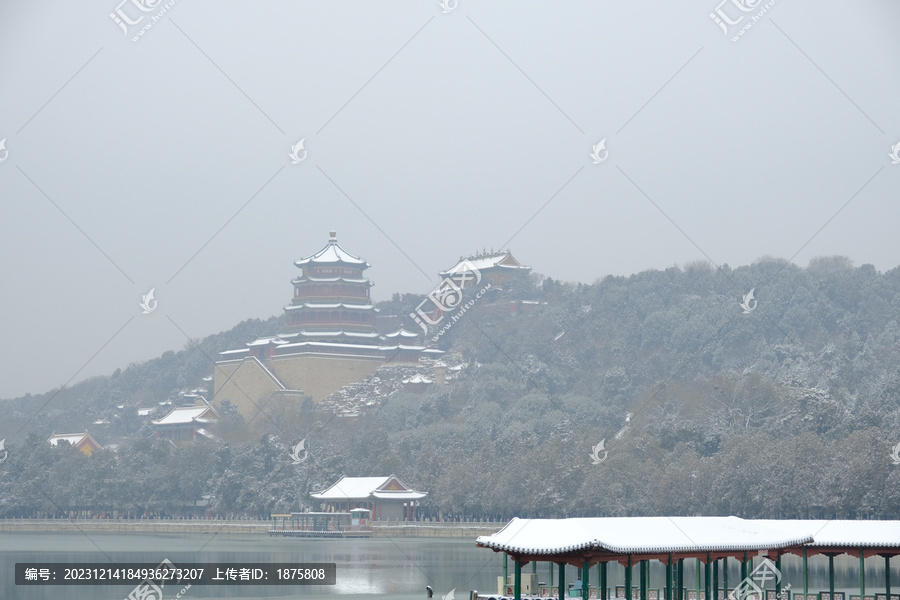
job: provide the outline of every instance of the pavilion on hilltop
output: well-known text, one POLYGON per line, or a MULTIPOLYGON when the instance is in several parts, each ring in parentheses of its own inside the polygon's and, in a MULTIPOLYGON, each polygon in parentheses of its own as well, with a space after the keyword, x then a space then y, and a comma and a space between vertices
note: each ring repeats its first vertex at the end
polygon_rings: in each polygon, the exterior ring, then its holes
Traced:
POLYGON ((463 289, 475 285, 486 285, 482 281, 491 283, 493 287, 497 287, 530 273, 531 267, 525 266, 515 259, 509 250, 498 252, 491 251, 462 258, 452 267, 440 273, 440 277, 455 277, 461 280, 463 289))

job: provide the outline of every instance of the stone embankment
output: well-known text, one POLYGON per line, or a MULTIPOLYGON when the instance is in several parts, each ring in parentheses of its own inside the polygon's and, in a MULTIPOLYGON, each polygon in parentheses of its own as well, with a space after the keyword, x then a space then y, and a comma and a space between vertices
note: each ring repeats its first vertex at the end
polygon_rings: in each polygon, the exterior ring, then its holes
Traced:
MULTIPOLYGON (((98 532, 154 534, 158 533, 181 534, 209 533, 266 535, 269 530, 273 528, 272 521, 244 520, 140 520, 105 519, 100 520, 30 519, 0 519, 0 532, 98 532)), ((372 537, 416 537, 473 538, 483 535, 492 535, 506 524, 501 522, 447 522, 425 521, 406 522, 400 521, 381 521, 373 523, 372 537)))

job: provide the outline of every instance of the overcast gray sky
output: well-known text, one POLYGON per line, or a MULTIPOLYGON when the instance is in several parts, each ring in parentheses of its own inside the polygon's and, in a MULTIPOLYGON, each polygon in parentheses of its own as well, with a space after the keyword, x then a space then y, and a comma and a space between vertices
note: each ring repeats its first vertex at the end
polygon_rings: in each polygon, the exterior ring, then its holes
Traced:
POLYGON ((449 1, 445 13, 437 0, 381 2, 248 2, 178 0, 169 8, 157 0, 99 0, 36 3, 1 0, 0 19, 0 160, 2 287, 0 310, 0 398, 38 392, 147 359, 250 317, 271 317, 290 299, 293 261, 321 248, 334 227, 344 248, 369 260, 376 301, 398 292, 427 292, 460 255, 508 246, 520 261, 551 277, 584 282, 704 259, 737 267, 769 254, 803 265, 814 256, 841 254, 884 271, 899 265, 900 169, 887 155, 900 140, 900 1, 777 0, 770 8, 758 0, 709 0, 629 2, 449 1), (158 309, 145 316, 137 304, 154 287, 158 309), (589 152, 604 137, 608 158, 596 165, 589 152), (306 160, 293 165, 288 152, 303 138, 306 160), (718 9, 732 22, 726 34, 709 15, 718 9), (117 11, 137 24, 120 26, 109 16, 117 11), (731 40, 755 15, 759 17, 737 42, 731 40), (155 16, 160 16, 135 42, 131 39, 155 16))

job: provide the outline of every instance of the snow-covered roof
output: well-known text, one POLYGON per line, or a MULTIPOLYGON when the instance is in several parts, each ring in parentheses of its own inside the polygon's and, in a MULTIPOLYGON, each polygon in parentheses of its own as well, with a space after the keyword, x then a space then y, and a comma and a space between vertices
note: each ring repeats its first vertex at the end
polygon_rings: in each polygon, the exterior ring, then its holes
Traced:
POLYGON ((258 338, 255 340, 246 344, 249 347, 263 346, 265 345, 286 343, 278 336, 268 336, 266 337, 258 338))
POLYGON ((379 347, 380 350, 387 351, 401 350, 420 351, 424 351, 426 350, 425 346, 412 346, 399 344, 392 346, 383 346, 379 347))
POLYGON ((371 304, 359 304, 337 303, 316 303, 307 302, 300 304, 294 304, 286 306, 284 310, 297 310, 302 308, 317 309, 333 309, 342 308, 356 310, 371 310, 375 307, 371 304))
POLYGON ((321 492, 311 494, 312 498, 323 500, 365 499, 372 497, 383 499, 394 499, 403 500, 424 498, 427 493, 409 489, 393 475, 385 477, 343 477, 333 485, 321 492))
POLYGON ((405 492, 373 491, 373 496, 378 499, 405 500, 416 500, 424 498, 428 493, 413 491, 405 492))
POLYGON ((87 432, 82 433, 64 434, 57 434, 53 433, 48 440, 52 446, 56 446, 59 441, 64 441, 69 443, 74 446, 89 438, 93 441, 93 440, 87 432))
POLYGON ((208 439, 217 439, 215 438, 217 437, 207 430, 203 428, 198 428, 197 430, 196 428, 196 433, 208 439))
POLYGON ((170 425, 200 423, 209 423, 217 421, 217 415, 211 406, 203 405, 202 406, 180 407, 174 408, 165 416, 158 420, 151 421, 155 425, 170 425))
POLYGON ((772 528, 776 528, 781 531, 797 534, 805 531, 812 532, 814 539, 810 546, 819 547, 900 547, 900 521, 895 520, 887 521, 872 520, 868 521, 858 520, 761 520, 753 522, 758 522, 772 528))
POLYGON ((302 267, 306 265, 314 265, 322 263, 343 263, 358 266, 364 269, 370 266, 366 261, 347 252, 337 243, 336 235, 336 231, 331 231, 329 241, 326 246, 316 253, 308 257, 302 258, 294 263, 297 267, 302 267))
POLYGON ((403 380, 402 383, 407 384, 429 384, 433 383, 433 380, 426 377, 422 375, 417 373, 412 377, 408 379, 403 380))
POLYGON ((387 334, 383 337, 390 338, 398 337, 407 338, 415 338, 419 336, 419 333, 409 331, 404 328, 398 330, 387 334))
POLYGON ((471 272, 473 268, 479 271, 498 268, 513 271, 530 271, 531 267, 524 266, 513 257, 510 252, 506 252, 492 253, 479 255, 467 258, 461 258, 455 266, 440 273, 441 277, 471 272))
POLYGON ((298 333, 305 337, 337 337, 341 336, 373 339, 379 337, 376 332, 357 332, 341 330, 331 331, 314 331, 304 330, 298 333))
POLYGON ((220 355, 227 356, 241 354, 246 354, 249 352, 249 348, 245 348, 241 349, 237 349, 224 351, 219 352, 220 355))
POLYGON ((302 275, 291 281, 295 284, 304 282, 321 283, 332 283, 339 282, 363 284, 367 283, 371 284, 367 278, 359 278, 342 276, 324 277, 306 276, 302 275))
POLYGON ((318 347, 341 348, 355 349, 376 350, 380 350, 380 347, 375 345, 355 344, 334 343, 326 342, 309 342, 305 341, 301 342, 280 345, 278 348, 279 350, 283 349, 304 347, 313 348, 318 347))
POLYGON ((588 549, 595 549, 618 553, 639 553, 745 551, 776 549, 811 542, 816 528, 808 520, 805 527, 785 528, 769 523, 782 523, 743 519, 733 517, 648 517, 541 519, 513 519, 500 531, 490 536, 479 536, 476 541, 479 546, 515 553, 532 554, 557 554, 588 549))

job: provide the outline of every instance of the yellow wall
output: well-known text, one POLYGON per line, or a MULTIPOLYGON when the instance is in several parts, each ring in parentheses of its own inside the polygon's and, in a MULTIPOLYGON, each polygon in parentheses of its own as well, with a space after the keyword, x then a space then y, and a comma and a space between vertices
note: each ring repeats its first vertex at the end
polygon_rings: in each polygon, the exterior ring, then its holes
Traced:
MULTIPOLYGON (((379 357, 346 357, 322 355, 300 355, 268 358, 265 364, 288 389, 301 390, 315 402, 336 391, 345 385, 359 381, 375 371, 384 361, 379 357)), ((277 386, 254 360, 244 360, 216 364, 214 381, 215 391, 214 402, 220 404, 223 399, 227 399, 238 407, 245 417, 253 416, 264 399, 278 390, 277 386)))
POLYGON ((256 414, 262 401, 280 388, 275 383, 252 359, 216 364, 214 381, 215 391, 214 402, 220 405, 223 399, 227 399, 236 406, 245 417, 249 418, 256 414))
POLYGON ((274 357, 266 361, 267 367, 289 388, 302 390, 316 402, 339 389, 345 385, 359 381, 375 371, 384 361, 379 357, 345 357, 317 355, 300 355, 291 357, 274 357))

